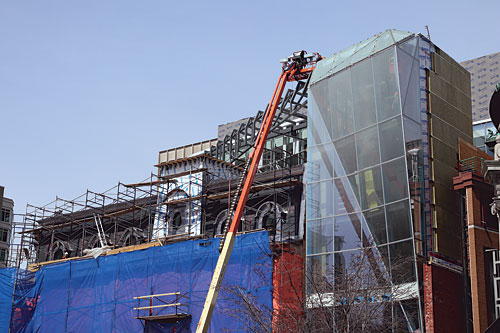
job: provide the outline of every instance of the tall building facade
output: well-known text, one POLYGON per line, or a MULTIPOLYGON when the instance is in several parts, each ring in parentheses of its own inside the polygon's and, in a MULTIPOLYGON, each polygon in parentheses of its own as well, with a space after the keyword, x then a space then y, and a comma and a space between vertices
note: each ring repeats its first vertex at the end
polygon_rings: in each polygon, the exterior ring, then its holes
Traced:
MULTIPOLYGON (((367 252, 373 275, 386 277, 384 283, 407 286, 405 295, 400 295, 401 301, 388 312, 392 318, 405 318, 406 325, 414 331, 423 327, 425 318, 426 328, 432 330, 434 310, 431 294, 426 296, 424 261, 441 260, 460 271, 460 266, 453 264, 461 259, 461 231, 452 180, 456 158, 456 144, 459 137, 472 142, 469 75, 462 67, 423 36, 395 30, 388 30, 327 58, 319 63, 312 77, 309 96, 306 233, 307 269, 309 276, 321 274, 336 284, 352 269, 353 258, 367 252)), ((314 293, 310 286, 307 293, 314 293)))
POLYGON ((13 213, 14 204, 14 200, 4 197, 3 196, 4 192, 4 188, 0 186, 0 209, 1 207, 0 216, 0 268, 6 267, 9 252, 9 248, 11 229, 14 212, 13 213))
POLYGON ((493 155, 492 148, 497 134, 497 130, 491 121, 489 113, 489 105, 490 99, 495 89, 496 85, 500 83, 500 52, 495 53, 468 60, 460 63, 471 75, 471 89, 472 105, 473 127, 474 145, 488 154, 493 155))

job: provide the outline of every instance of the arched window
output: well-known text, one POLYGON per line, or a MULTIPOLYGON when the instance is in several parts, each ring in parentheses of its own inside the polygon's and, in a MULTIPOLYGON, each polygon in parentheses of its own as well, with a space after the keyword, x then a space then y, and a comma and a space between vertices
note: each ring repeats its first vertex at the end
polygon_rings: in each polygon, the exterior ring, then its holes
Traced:
POLYGON ((173 217, 172 222, 172 227, 174 234, 175 234, 182 224, 182 219, 181 214, 180 212, 176 212, 173 217))
POLYGON ((54 252, 53 259, 54 260, 62 259, 64 255, 64 253, 63 249, 60 248, 58 249, 54 252))

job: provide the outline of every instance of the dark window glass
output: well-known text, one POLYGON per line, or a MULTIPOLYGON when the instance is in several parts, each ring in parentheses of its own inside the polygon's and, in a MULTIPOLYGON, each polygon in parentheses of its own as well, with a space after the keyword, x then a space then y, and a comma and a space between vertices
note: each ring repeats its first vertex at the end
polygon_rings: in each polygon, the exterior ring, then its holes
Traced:
POLYGON ((375 104, 372 65, 370 59, 367 59, 353 66, 351 70, 352 77, 353 104, 355 129, 358 130, 376 123, 375 104))
POLYGON ((407 93, 407 90, 412 73, 412 67, 414 60, 414 58, 406 53, 398 49, 397 54, 399 81, 400 90, 401 96, 401 102, 404 106, 407 93))
POLYGON ((362 223, 360 214, 351 214, 347 215, 336 216, 334 219, 334 251, 340 251, 354 249, 362 247, 362 223))
POLYGON ((175 213, 173 219, 173 228, 177 229, 181 226, 182 222, 182 218, 180 213, 175 213))
POLYGON ((369 230, 369 234, 366 236, 373 239, 377 245, 381 244, 385 244, 387 241, 386 228, 385 215, 383 207, 364 212, 363 214, 366 220, 369 230))
POLYGON ((387 226, 388 228, 389 242, 397 241, 403 239, 411 237, 411 233, 410 212, 409 207, 408 200, 404 200, 399 202, 391 204, 386 206, 387 226))
POLYGON ((357 162, 356 161, 356 155, 355 142, 354 135, 350 135, 334 142, 334 144, 338 158, 335 158, 335 176, 342 176, 353 173, 356 169, 357 162))
POLYGON ((5 257, 7 257, 7 253, 6 249, 0 249, 0 262, 5 262, 7 258, 5 257))
POLYGON ((5 242, 9 241, 8 240, 8 230, 4 229, 0 229, 0 241, 5 242))
POLYGON ((401 118, 399 116, 385 122, 379 124, 380 144, 381 150, 381 154, 382 162, 384 162, 395 158, 404 155, 403 133, 402 130, 401 118))
POLYGON ((325 255, 308 256, 306 260, 307 260, 306 289, 308 294, 314 293, 318 293, 331 292, 333 287, 332 283, 333 267, 333 256, 330 254, 323 254, 325 255))
POLYGON ((411 282, 415 281, 415 277, 413 249, 413 245, 411 240, 397 243, 393 243, 389 245, 389 249, 391 262, 391 271, 393 282, 397 284, 411 282))
POLYGON ((357 157, 358 159, 358 170, 360 170, 370 166, 375 165, 380 163, 378 133, 377 126, 373 126, 357 133, 356 134, 357 157))
POLYGON ((380 166, 378 166, 359 172, 360 184, 360 189, 362 205, 362 209, 368 209, 373 208, 379 206, 383 204, 383 200, 382 179, 381 175, 380 166))
POLYGON ((386 246, 381 246, 377 248, 379 253, 379 255, 382 259, 384 266, 385 271, 389 271, 390 270, 389 259, 388 245, 384 245, 386 246))
POLYGON ((420 122, 421 117, 420 104, 420 73, 419 61, 415 60, 412 65, 411 70, 411 74, 406 90, 403 101, 403 113, 418 122, 420 122))
POLYGON ((361 251, 346 251, 334 253, 334 269, 335 281, 337 286, 341 287, 341 286, 345 288, 346 285, 342 286, 345 282, 346 277, 350 276, 354 273, 354 268, 352 262, 354 257, 359 257, 362 255, 361 251))
POLYGON ((336 178, 334 181, 334 189, 335 193, 334 198, 334 215, 340 215, 357 211, 361 211, 360 210, 359 198, 358 175, 355 174, 348 177, 336 178))
POLYGON ((307 254, 313 254, 329 252, 333 252, 333 218, 324 219, 308 221, 306 225, 306 234, 307 254))
POLYGON ((10 222, 10 210, 6 209, 1 209, 1 221, 8 222, 10 222))
POLYGON ((373 261, 377 256, 372 249, 367 249, 363 250, 347 251, 334 253, 334 276, 336 285, 335 287, 339 289, 356 288, 362 288, 365 286, 369 288, 373 288, 374 284, 380 281, 378 278, 389 277, 382 263, 373 261), (351 285, 356 283, 356 286, 351 285))
POLYGON ((376 85, 375 86, 378 118, 380 122, 398 114, 400 114, 401 110, 400 106, 398 84, 396 78, 396 65, 394 53, 394 46, 373 57, 374 76, 376 85))
POLYGON ((386 163, 382 165, 383 180, 384 184, 385 202, 388 203, 402 199, 408 196, 407 189, 407 172, 405 164, 405 159, 403 156, 402 158, 386 163))

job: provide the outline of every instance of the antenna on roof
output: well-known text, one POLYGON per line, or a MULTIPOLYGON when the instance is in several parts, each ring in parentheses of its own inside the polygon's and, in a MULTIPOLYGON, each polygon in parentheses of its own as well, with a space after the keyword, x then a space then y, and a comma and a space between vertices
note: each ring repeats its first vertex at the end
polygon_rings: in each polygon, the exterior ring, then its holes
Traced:
POLYGON ((430 42, 431 40, 431 39, 428 25, 425 25, 425 26, 427 32, 427 36, 430 42))

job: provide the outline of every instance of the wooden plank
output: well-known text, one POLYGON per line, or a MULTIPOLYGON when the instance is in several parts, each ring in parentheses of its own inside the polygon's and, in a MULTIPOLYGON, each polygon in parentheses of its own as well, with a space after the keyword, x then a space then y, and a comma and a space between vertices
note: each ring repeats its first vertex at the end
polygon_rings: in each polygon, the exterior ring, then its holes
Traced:
POLYGON ((160 321, 167 322, 177 322, 177 321, 191 317, 191 315, 186 313, 179 313, 175 314, 160 315, 154 316, 148 316, 134 317, 137 319, 148 321, 157 321, 162 322, 160 321))
POLYGON ((180 295, 180 292, 170 292, 172 293, 168 293, 160 294, 150 295, 134 297, 133 299, 146 299, 150 298, 163 296, 176 295, 180 295))
POLYGON ((147 309, 160 308, 175 306, 180 306, 184 304, 180 303, 174 303, 172 304, 167 304, 151 306, 139 307, 133 308, 133 310, 142 310, 147 309))

